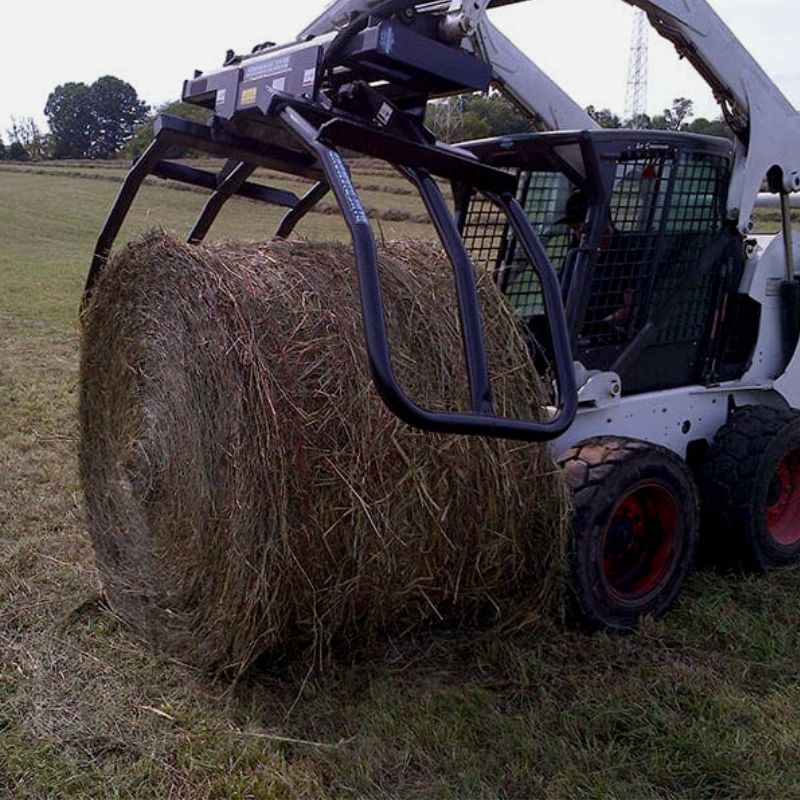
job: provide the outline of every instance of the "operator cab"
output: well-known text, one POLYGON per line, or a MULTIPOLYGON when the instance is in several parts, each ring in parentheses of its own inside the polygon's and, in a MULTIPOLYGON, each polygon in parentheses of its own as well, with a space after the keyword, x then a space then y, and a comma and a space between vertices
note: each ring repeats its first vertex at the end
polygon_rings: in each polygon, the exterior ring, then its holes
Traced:
MULTIPOLYGON (((732 144, 724 139, 670 132, 614 130, 573 133, 539 133, 500 138, 464 145, 486 163, 518 173, 518 196, 560 279, 574 355, 587 369, 619 373, 625 395, 735 379, 747 371, 755 344, 760 307, 738 292, 744 266, 744 242, 725 213, 733 160, 732 144)), ((490 269, 529 333, 531 348, 540 367, 547 365, 549 346, 537 272, 518 247, 512 232, 481 195, 467 190, 455 193, 464 240, 477 266, 490 269)))

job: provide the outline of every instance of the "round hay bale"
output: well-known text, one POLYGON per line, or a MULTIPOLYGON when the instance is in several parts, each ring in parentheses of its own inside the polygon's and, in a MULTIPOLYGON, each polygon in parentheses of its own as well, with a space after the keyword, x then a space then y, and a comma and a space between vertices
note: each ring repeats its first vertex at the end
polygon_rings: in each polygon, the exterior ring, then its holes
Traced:
MULTIPOLYGON (((568 493, 546 448, 477 438, 426 434, 402 424, 382 405, 368 376, 352 250, 340 245, 299 242, 189 246, 158 232, 121 250, 101 277, 83 317, 80 462, 90 531, 108 601, 116 612, 174 656, 212 670, 242 670, 260 655, 304 652, 324 664, 333 647, 367 643, 380 633, 444 621, 464 622, 491 610, 500 619, 525 586, 525 605, 533 615, 553 610, 564 572, 568 493)), ((400 379, 411 395, 436 408, 466 407, 468 397, 449 265, 430 242, 394 242, 380 253, 393 351, 400 379)), ((498 409, 507 414, 534 415, 541 394, 523 341, 495 288, 485 287, 487 342, 498 409)))

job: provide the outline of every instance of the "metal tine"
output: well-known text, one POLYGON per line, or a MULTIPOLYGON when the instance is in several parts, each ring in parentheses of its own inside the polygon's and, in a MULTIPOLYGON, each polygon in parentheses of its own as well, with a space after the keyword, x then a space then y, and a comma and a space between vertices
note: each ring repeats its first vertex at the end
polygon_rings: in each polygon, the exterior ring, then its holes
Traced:
POLYGON ((298 203, 285 214, 274 234, 275 238, 279 238, 284 239, 289 237, 303 217, 316 206, 319 201, 330 191, 330 187, 327 182, 321 181, 315 184, 298 202, 298 203))
POLYGON ((197 219, 187 239, 190 244, 198 244, 202 242, 228 199, 235 194, 255 170, 257 166, 241 161, 228 161, 220 174, 220 182, 218 188, 208 199, 201 213, 197 219))
POLYGON ((436 182, 426 170, 399 167, 399 171, 417 187, 452 266, 461 325, 461 330, 470 388, 472 409, 476 414, 494 414, 480 306, 477 291, 475 270, 450 211, 436 182))
POLYGON ((84 306, 89 297, 96 278, 108 259, 109 253, 143 181, 151 172, 169 148, 171 143, 161 140, 158 135, 134 164, 125 179, 98 238, 85 286, 82 304, 84 306))
POLYGON ((573 366, 570 336, 563 312, 561 286, 557 275, 550 265, 546 250, 530 224, 526 214, 517 198, 512 194, 487 192, 486 197, 503 211, 517 241, 538 275, 541 283, 546 316, 551 320, 551 333, 554 352, 561 419, 571 422, 577 412, 578 398, 575 371, 573 366))
MULTIPOLYGON (((390 410, 406 423, 424 430, 446 433, 469 433, 528 441, 551 439, 562 434, 573 423, 578 403, 567 328, 562 309, 553 330, 556 352, 560 360, 556 365, 559 390, 559 407, 555 416, 545 421, 499 417, 492 411, 488 369, 482 349, 482 325, 474 324, 475 313, 480 314, 473 269, 468 257, 465 264, 457 255, 463 252, 463 242, 442 196, 429 172, 422 167, 410 168, 407 175, 416 184, 443 239, 443 245, 456 255, 456 284, 460 286, 468 328, 461 334, 472 355, 466 366, 474 410, 467 412, 433 411, 420 406, 405 393, 394 372, 389 344, 377 249, 372 228, 347 166, 337 150, 321 140, 318 130, 292 107, 281 110, 281 118, 307 151, 314 154, 335 196, 351 235, 361 298, 363 327, 369 365, 375 387, 390 410), (475 411, 475 407, 488 410, 475 411)), ((541 264, 546 307, 552 312, 561 308, 560 286, 545 251, 511 192, 486 196, 502 208, 522 245, 535 264, 541 264)))

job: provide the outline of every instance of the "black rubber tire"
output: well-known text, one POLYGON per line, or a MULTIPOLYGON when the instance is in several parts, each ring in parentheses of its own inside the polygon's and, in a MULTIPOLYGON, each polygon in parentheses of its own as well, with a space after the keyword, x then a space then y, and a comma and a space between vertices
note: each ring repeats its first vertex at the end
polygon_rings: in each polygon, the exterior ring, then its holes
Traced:
POLYGON ((574 511, 571 550, 571 586, 569 607, 573 621, 589 630, 621 633, 633 630, 643 616, 660 616, 672 606, 681 591, 692 568, 699 537, 700 521, 699 496, 689 467, 671 451, 645 442, 617 437, 602 437, 587 441, 571 449, 560 460, 574 492, 574 511), (645 575, 643 587, 636 589, 614 586, 614 547, 610 543, 620 519, 627 520, 620 510, 629 501, 624 498, 638 497, 642 491, 654 492, 672 508, 668 523, 650 519, 640 526, 640 535, 646 549, 641 562, 653 575, 645 575))
POLYGON ((701 545, 703 560, 725 568, 735 568, 753 572, 762 572, 796 563, 800 560, 800 538, 792 544, 781 544, 771 532, 767 521, 768 499, 779 466, 792 450, 800 450, 800 414, 792 410, 779 410, 763 406, 745 406, 737 410, 719 431, 703 462, 699 476, 703 513, 701 545))

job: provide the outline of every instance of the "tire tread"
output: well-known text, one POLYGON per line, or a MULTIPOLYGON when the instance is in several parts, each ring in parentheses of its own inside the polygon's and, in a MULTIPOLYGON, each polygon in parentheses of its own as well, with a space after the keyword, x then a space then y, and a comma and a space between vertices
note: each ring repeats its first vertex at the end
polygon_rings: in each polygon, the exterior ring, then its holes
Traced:
POLYGON ((665 448, 639 440, 608 436, 591 439, 568 450, 559 460, 573 491, 574 503, 573 535, 571 553, 573 590, 571 594, 571 610, 573 618, 582 626, 589 629, 622 632, 633 629, 639 617, 622 613, 616 616, 599 607, 595 601, 603 595, 600 578, 596 576, 587 586, 586 574, 592 574, 580 560, 580 549, 586 546, 585 536, 599 535, 593 517, 599 507, 608 502, 608 487, 614 476, 626 473, 633 475, 641 471, 644 475, 655 463, 679 476, 688 498, 688 506, 685 510, 688 534, 684 552, 676 569, 675 580, 646 612, 659 617, 674 603, 693 564, 699 526, 699 497, 688 467, 678 456, 665 448))
POLYGON ((753 482, 760 469, 761 460, 767 448, 787 425, 800 419, 800 413, 790 409, 785 410, 762 406, 743 406, 732 415, 729 420, 719 431, 706 456, 699 475, 699 483, 703 505, 703 527, 702 548, 704 561, 713 561, 723 566, 739 568, 749 571, 765 571, 772 566, 756 544, 750 530, 753 520, 753 482))

